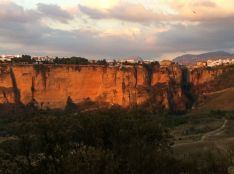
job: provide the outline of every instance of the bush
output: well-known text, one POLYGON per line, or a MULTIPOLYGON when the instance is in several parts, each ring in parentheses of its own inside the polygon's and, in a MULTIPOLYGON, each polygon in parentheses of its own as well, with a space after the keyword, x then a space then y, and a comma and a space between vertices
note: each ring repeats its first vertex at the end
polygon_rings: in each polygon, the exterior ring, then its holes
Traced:
POLYGON ((188 153, 190 154, 185 154, 181 157, 180 155, 180 169, 181 173, 196 174, 210 173, 217 174, 222 174, 227 173, 227 169, 229 165, 229 162, 226 156, 217 149, 213 148, 215 149, 203 150, 199 151, 201 152, 188 153))
MULTIPOLYGON (((170 132, 158 122, 157 116, 149 115, 143 115, 143 113, 119 111, 110 111, 91 113, 79 113, 75 115, 71 113, 55 114, 47 112, 31 115, 31 114, 17 118, 9 126, 8 132, 16 138, 1 144, 0 148, 9 158, 3 157, 3 161, 8 160, 9 166, 13 165, 16 166, 17 170, 14 169, 15 173, 50 173, 54 174, 71 173, 104 173, 134 173, 138 174, 149 173, 157 173, 164 174, 175 170, 170 166, 170 162, 174 160, 171 154, 171 139, 170 132)), ((6 165, 7 171, 12 169, 6 165)))
POLYGON ((54 60, 54 63, 59 64, 72 64, 85 65, 89 64, 89 63, 88 59, 80 57, 63 58, 58 58, 57 56, 54 60))
POLYGON ((211 116, 217 118, 221 118, 225 116, 227 112, 223 110, 211 110, 210 113, 211 116))

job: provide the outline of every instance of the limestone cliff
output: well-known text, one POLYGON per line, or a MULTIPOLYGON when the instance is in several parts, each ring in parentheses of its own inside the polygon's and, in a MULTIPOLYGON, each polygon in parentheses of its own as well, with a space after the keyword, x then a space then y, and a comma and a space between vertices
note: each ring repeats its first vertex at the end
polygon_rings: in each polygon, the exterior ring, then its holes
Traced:
POLYGON ((188 106, 188 101, 183 88, 183 72, 180 66, 175 64, 168 67, 159 68, 159 65, 151 66, 139 66, 117 67, 90 66, 67 65, 1 65, 0 66, 0 103, 21 103, 26 105, 32 102, 36 102, 39 108, 64 108, 68 97, 70 97, 74 103, 79 103, 88 99, 100 103, 107 103, 110 105, 119 105, 123 107, 142 106, 153 107, 164 110, 176 111, 181 112, 186 110, 188 106))
POLYGON ((194 69, 189 72, 190 86, 190 93, 192 96, 193 101, 193 105, 196 110, 214 110, 219 109, 223 110, 227 109, 231 110, 233 109, 232 90, 234 86, 234 65, 229 65, 231 66, 221 66, 210 68, 209 67, 203 68, 194 69))
POLYGON ((204 68, 200 68, 191 70, 189 73, 189 79, 190 83, 192 86, 191 93, 197 94, 197 95, 208 92, 212 92, 220 90, 227 88, 233 87, 234 85, 233 78, 234 80, 234 66, 218 66, 220 67, 208 68, 210 67, 204 68))

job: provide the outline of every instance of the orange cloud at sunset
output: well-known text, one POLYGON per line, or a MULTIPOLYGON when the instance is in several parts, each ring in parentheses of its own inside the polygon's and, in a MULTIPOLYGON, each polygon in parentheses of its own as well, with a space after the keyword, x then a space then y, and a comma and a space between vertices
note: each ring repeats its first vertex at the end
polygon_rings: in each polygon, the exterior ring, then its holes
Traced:
POLYGON ((12 46, 11 50, 0 44, 0 52, 24 51, 28 50, 35 54, 45 54, 50 53, 68 55, 78 55, 92 57, 115 57, 133 55, 138 55, 144 57, 163 57, 163 55, 174 55, 183 52, 200 52, 208 50, 233 50, 233 39, 234 17, 233 0, 143 0, 79 0, 75 1, 71 0, 53 0, 49 1, 43 0, 5 0, 0 2, 0 30, 2 34, 0 37, 0 41, 12 46), (125 48, 121 45, 129 45, 125 48))

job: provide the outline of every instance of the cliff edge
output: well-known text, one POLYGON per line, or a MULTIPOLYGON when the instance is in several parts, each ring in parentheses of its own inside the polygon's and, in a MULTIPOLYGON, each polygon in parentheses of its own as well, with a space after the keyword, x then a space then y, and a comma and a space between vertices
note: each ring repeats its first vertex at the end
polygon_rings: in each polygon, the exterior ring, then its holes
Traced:
POLYGON ((162 110, 181 112, 186 111, 188 104, 188 100, 183 89, 183 71, 180 66, 175 64, 168 67, 161 67, 158 65, 145 65, 118 67, 92 66, 94 65, 83 66, 75 65, 18 65, 2 64, 0 67, 0 103, 11 103, 18 104, 20 103, 26 105, 33 102, 36 103, 39 108, 65 108, 68 97, 75 103, 80 103, 84 101, 89 100, 99 103, 104 103, 110 105, 119 105, 126 108, 128 107, 141 106, 150 107, 162 110))

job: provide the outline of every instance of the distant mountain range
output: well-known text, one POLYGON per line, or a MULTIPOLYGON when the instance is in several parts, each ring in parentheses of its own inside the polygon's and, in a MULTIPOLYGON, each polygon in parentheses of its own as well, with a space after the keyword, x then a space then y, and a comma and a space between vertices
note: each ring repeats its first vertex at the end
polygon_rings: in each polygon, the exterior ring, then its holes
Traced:
POLYGON ((187 54, 177 57, 174 59, 173 60, 173 61, 179 63, 179 64, 188 65, 192 65, 197 63, 195 62, 202 61, 206 61, 210 59, 211 60, 221 59, 234 58, 234 54, 231 54, 227 52, 221 51, 217 51, 215 52, 210 52, 197 55, 191 54, 187 54))

